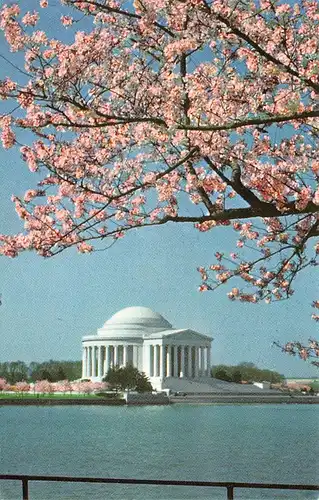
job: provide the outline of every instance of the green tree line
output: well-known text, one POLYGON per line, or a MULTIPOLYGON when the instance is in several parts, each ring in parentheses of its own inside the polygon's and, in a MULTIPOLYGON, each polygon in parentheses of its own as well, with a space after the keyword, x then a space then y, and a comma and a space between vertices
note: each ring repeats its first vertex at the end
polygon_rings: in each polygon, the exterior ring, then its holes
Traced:
POLYGON ((260 369, 253 363, 248 362, 244 362, 234 366, 222 365, 217 365, 212 368, 211 373, 212 377, 222 380, 230 382, 240 383, 241 381, 252 382, 260 382, 267 381, 271 383, 280 383, 284 380, 284 376, 278 372, 267 369, 260 369))
MULTIPOLYGON (((19 361, 4 362, 0 363, 0 378, 4 378, 11 384, 24 380, 31 382, 38 380, 47 380, 51 382, 55 382, 61 380, 75 380, 81 378, 81 374, 82 366, 81 361, 59 361, 51 360, 43 362, 32 362, 29 364, 19 361)), ((279 383, 284 380, 284 376, 274 371, 266 369, 260 369, 252 363, 244 362, 234 366, 220 365, 214 366, 211 371, 212 377, 222 380, 240 383, 241 381, 256 382, 268 381, 272 383, 279 383)))
POLYGON ((35 382, 37 380, 47 380, 51 382, 56 382, 60 380, 75 380, 81 378, 82 369, 82 365, 81 361, 59 361, 51 360, 43 362, 31 362, 30 364, 17 360, 19 361, 4 362, 0 363, 0 378, 5 378, 9 384, 13 384, 23 380, 31 382, 35 382))

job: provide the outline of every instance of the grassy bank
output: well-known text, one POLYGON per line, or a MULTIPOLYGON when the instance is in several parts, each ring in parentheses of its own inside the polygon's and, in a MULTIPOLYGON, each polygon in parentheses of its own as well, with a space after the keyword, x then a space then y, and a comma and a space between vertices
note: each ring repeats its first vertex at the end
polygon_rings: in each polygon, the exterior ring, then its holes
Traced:
POLYGON ((3 406, 45 406, 68 405, 101 405, 116 406, 125 405, 126 401, 123 399, 118 399, 110 400, 99 398, 73 398, 68 399, 64 398, 38 398, 40 399, 32 398, 26 398, 6 399, 2 398, 0 401, 0 407, 3 406))
POLYGON ((93 394, 88 395, 80 394, 33 394, 29 393, 25 394, 17 393, 0 393, 0 400, 7 399, 15 399, 13 400, 19 399, 23 400, 30 399, 37 399, 35 400, 42 399, 84 399, 84 398, 102 399, 97 396, 93 394))
POLYGON ((125 401, 120 394, 118 396, 115 394, 110 397, 105 397, 92 394, 87 395, 81 394, 14 394, 16 393, 6 394, 1 393, 0 396, 0 406, 7 405, 17 405, 21 406, 26 405, 76 405, 90 405, 94 404, 101 405, 120 405, 125 404, 125 401))

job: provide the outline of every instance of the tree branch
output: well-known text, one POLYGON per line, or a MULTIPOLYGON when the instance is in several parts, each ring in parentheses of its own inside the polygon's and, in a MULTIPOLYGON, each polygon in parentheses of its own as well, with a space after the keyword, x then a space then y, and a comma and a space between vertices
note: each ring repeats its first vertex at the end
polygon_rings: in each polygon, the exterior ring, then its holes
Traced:
POLYGON ((247 126, 258 125, 265 125, 269 124, 280 123, 297 120, 301 120, 309 118, 319 117, 319 110, 313 110, 309 111, 305 111, 301 113, 296 113, 289 115, 275 115, 272 117, 269 116, 262 118, 243 119, 242 121, 238 120, 232 122, 227 124, 217 125, 192 125, 188 126, 178 125, 177 128, 183 130, 206 131, 215 131, 232 130, 243 127, 247 126))
POLYGON ((231 31, 233 33, 246 42, 252 47, 263 57, 267 60, 273 63, 281 68, 286 72, 302 81, 318 93, 319 91, 319 85, 307 78, 303 78, 299 73, 290 67, 283 63, 278 59, 267 52, 254 41, 251 37, 244 33, 238 28, 232 25, 231 21, 225 17, 220 14, 214 14, 208 5, 205 0, 203 0, 204 5, 211 15, 215 16, 218 21, 219 21, 229 28, 231 31))
MULTIPOLYGON (((302 210, 297 210, 294 203, 292 202, 287 205, 287 210, 284 212, 280 212, 274 205, 270 204, 264 203, 262 207, 254 208, 256 207, 238 208, 228 209, 208 215, 200 216, 175 216, 177 217, 166 216, 163 220, 174 222, 183 222, 200 223, 210 221, 215 221, 217 222, 222 221, 253 218, 283 217, 287 215, 312 214, 319 212, 319 206, 318 206, 311 202, 302 210)), ((311 237, 317 235, 311 233, 311 237)))
POLYGON ((232 166, 233 170, 233 175, 231 180, 226 177, 212 162, 209 157, 205 156, 204 159, 209 166, 219 175, 222 180, 242 197, 251 207, 263 209, 264 207, 267 208, 269 204, 260 200, 254 193, 242 184, 241 179, 241 171, 239 165, 232 166))
MULTIPOLYGON (((142 16, 135 13, 134 13, 117 8, 108 6, 109 5, 103 5, 93 1, 88 0, 84 0, 86 4, 92 5, 101 10, 112 14, 117 14, 125 16, 134 19, 138 19, 138 20, 142 19, 142 16)), ((172 37, 175 37, 175 34, 168 28, 164 26, 157 22, 154 22, 154 25, 172 37)), ((79 3, 78 0, 68 0, 68 3, 73 4, 79 3)))

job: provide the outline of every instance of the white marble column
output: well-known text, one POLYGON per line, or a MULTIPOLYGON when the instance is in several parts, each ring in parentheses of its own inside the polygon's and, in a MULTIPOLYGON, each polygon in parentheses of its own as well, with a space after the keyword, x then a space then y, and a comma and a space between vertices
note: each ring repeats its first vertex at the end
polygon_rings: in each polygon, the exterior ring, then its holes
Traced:
POLYGON ((178 371, 178 346, 176 345, 173 346, 174 352, 174 356, 173 371, 173 375, 174 377, 178 377, 179 376, 178 371))
POLYGON ((161 369, 161 345, 157 345, 157 376, 160 377, 161 369))
POLYGON ((153 372, 154 358, 154 347, 155 346, 151 345, 149 347, 149 358, 148 363, 149 369, 149 373, 151 377, 153 376, 153 372))
POLYGON ((210 346, 208 347, 207 348, 207 362, 208 376, 210 376, 211 368, 211 350, 210 346))
POLYGON ((128 347, 130 346, 126 345, 123 345, 123 366, 126 366, 128 361, 128 347))
POLYGON ((114 368, 114 345, 111 345, 109 349, 110 349, 110 367, 113 368, 114 368))
POLYGON ((153 376, 156 377, 158 376, 158 369, 157 371, 158 365, 158 346, 156 345, 154 345, 153 350, 153 376))
POLYGON ((86 365, 87 361, 86 357, 87 355, 85 346, 83 349, 82 356, 82 378, 86 378, 86 371, 87 367, 86 365))
POLYGON ((102 351, 101 346, 98 346, 97 349, 97 358, 98 363, 97 364, 97 376, 100 377, 102 376, 102 365, 101 361, 102 351))
POLYGON ((205 346, 204 351, 204 369, 205 377, 209 376, 208 371, 207 358, 207 354, 208 350, 207 346, 205 346))
POLYGON ((166 364, 166 368, 167 376, 170 377, 171 375, 171 370, 172 364, 171 366, 172 360, 171 351, 171 347, 169 344, 167 347, 166 364))
POLYGON ((91 371, 91 347, 87 347, 87 365, 86 374, 86 378, 90 377, 91 371))
POLYGON ((105 345, 105 354, 104 365, 104 369, 103 367, 104 374, 108 374, 107 373, 109 369, 109 345, 105 345))
POLYGON ((161 378, 165 377, 165 346, 161 345, 160 346, 160 350, 159 354, 160 362, 160 371, 159 375, 161 378))
POLYGON ((132 357, 133 355, 132 363, 135 368, 138 368, 138 347, 137 345, 133 345, 133 352, 132 357))
POLYGON ((204 369, 204 347, 200 346, 199 349, 199 375, 200 377, 204 377, 205 374, 204 369))
POLYGON ((88 376, 89 370, 88 362, 89 364, 89 351, 88 347, 85 348, 86 352, 86 367, 85 374, 86 372, 85 378, 89 377, 88 376))
POLYGON ((198 370, 198 375, 196 376, 200 377, 201 375, 201 347, 198 347, 197 350, 197 356, 198 356, 197 360, 198 370))
POLYGON ((110 368, 114 368, 114 345, 110 345, 109 348, 109 353, 110 357, 109 358, 110 364, 110 368))
POLYGON ((179 376, 181 377, 185 377, 185 346, 181 346, 181 368, 179 376))
POLYGON ((118 345, 114 345, 114 360, 113 358, 114 367, 117 367, 119 363, 119 347, 118 345))
POLYGON ((192 363, 192 356, 193 350, 192 346, 188 346, 188 376, 189 378, 193 378, 192 363))
POLYGON ((199 375, 199 348, 197 345, 195 348, 195 377, 196 379, 199 375))
POLYGON ((92 346, 91 359, 91 373, 92 377, 96 377, 96 347, 94 346, 92 346))

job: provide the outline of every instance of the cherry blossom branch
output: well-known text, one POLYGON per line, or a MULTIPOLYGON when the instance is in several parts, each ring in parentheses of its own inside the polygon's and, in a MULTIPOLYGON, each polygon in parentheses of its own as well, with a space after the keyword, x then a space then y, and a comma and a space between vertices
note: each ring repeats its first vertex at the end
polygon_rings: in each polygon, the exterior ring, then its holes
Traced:
POLYGON ((306 83, 306 84, 317 92, 319 92, 319 85, 307 78, 302 77, 297 71, 283 63, 277 58, 272 55, 265 50, 248 35, 241 30, 237 27, 232 24, 230 20, 223 16, 224 15, 214 13, 208 6, 205 0, 202 1, 208 9, 208 10, 217 20, 221 22, 230 29, 232 33, 233 33, 241 39, 248 43, 253 49, 268 61, 273 63, 291 75, 306 83))
POLYGON ((305 344, 298 341, 289 342, 283 345, 278 341, 274 341, 273 345, 280 348, 283 352, 293 356, 297 356, 301 359, 305 361, 310 359, 310 363, 315 366, 319 368, 319 361, 312 361, 313 358, 319 359, 319 342, 312 338, 309 338, 308 343, 309 344, 305 344))
MULTIPOLYGON (((3 6, 0 11, 0 26, 12 52, 23 52, 28 81, 13 81, 10 77, 0 82, 0 97, 6 101, 5 113, 0 116, 1 140, 4 148, 19 147, 23 160, 31 171, 41 175, 37 188, 13 198, 17 213, 24 223, 23 233, 14 236, 0 235, 0 254, 13 257, 24 250, 33 249, 47 257, 75 245, 82 254, 94 251, 97 241, 109 238, 111 243, 132 229, 169 223, 191 223, 197 231, 205 232, 224 225, 238 234, 235 251, 228 256, 216 251, 217 264, 213 263, 203 270, 201 289, 218 287, 234 277, 235 285, 229 298, 253 302, 261 300, 280 300, 290 297, 295 276, 309 266, 316 266, 319 250, 315 238, 318 234, 319 189, 317 80, 317 55, 319 48, 316 32, 317 15, 313 3, 307 2, 298 10, 289 4, 262 2, 249 4, 227 0, 210 4, 201 1, 167 2, 155 5, 153 0, 145 0, 120 4, 92 0, 81 2, 71 0, 65 4, 94 19, 65 42, 51 38, 36 27, 39 17, 37 12, 23 14, 17 4, 3 6), (20 129, 28 131, 26 145, 21 144, 20 129), (209 281, 210 271, 218 274, 209 281), (244 289, 236 286, 240 279, 244 289)), ((77 24, 71 17, 62 15, 61 23, 72 30, 77 24)), ((47 0, 41 0, 42 8, 48 7, 47 0)))
POLYGON ((182 130, 205 131, 209 132, 220 131, 233 130, 244 127, 258 125, 265 125, 288 122, 293 121, 303 120, 309 118, 319 117, 319 110, 311 110, 293 114, 260 118, 245 119, 219 125, 191 125, 187 126, 183 125, 178 125, 177 128, 182 130))
MULTIPOLYGON (((133 12, 125 11, 119 8, 108 6, 110 5, 102 4, 98 3, 91 0, 85 0, 85 4, 91 5, 102 11, 107 12, 111 14, 116 14, 133 19, 141 20, 142 16, 133 12)), ((160 29, 170 36, 175 38, 175 34, 169 29, 158 22, 154 22, 154 26, 160 29)), ((80 3, 76 0, 67 0, 67 3, 71 4, 75 4, 80 3)))
MULTIPOLYGON (((319 117, 319 110, 313 110, 294 114, 261 118, 245 119, 219 125, 190 125, 178 124, 175 126, 176 130, 212 132, 232 130, 245 127, 249 127, 255 125, 266 125, 302 120, 309 118, 319 117)), ((49 121, 43 122, 39 128, 51 125, 51 124, 57 127, 67 127, 83 129, 96 128, 112 127, 120 125, 138 123, 152 123, 169 129, 168 124, 161 118, 152 117, 106 116, 107 121, 97 121, 94 123, 77 123, 68 119, 68 122, 53 122, 49 121)), ((22 128, 28 128, 28 125, 24 125, 22 120, 16 123, 22 128)))

